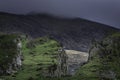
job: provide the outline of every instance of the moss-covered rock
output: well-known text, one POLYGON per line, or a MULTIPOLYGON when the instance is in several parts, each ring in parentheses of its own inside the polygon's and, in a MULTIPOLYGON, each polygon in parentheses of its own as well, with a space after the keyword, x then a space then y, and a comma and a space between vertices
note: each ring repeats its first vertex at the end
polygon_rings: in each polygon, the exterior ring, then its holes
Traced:
POLYGON ((92 80, 119 80, 120 78, 120 67, 119 69, 120 65, 120 33, 116 33, 116 34, 111 35, 103 40, 104 41, 99 42, 95 42, 95 43, 90 50, 90 55, 88 63, 82 66, 78 72, 76 76, 80 76, 78 77, 83 80, 89 80, 87 79, 92 80))
POLYGON ((21 54, 22 56, 21 51, 21 46, 20 48, 21 42, 19 36, 15 34, 8 34, 10 35, 6 34, 1 34, 0 37, 0 75, 10 74, 14 72, 19 69, 22 64, 21 61, 21 54))

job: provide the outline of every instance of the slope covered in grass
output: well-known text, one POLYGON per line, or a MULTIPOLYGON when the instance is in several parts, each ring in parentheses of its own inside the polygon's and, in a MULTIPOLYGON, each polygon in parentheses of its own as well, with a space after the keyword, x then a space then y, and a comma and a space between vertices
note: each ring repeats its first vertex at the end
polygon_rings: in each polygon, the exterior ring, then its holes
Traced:
POLYGON ((50 65, 56 64, 58 63, 57 60, 58 62, 57 58, 58 50, 60 47, 59 43, 56 41, 47 37, 43 37, 35 40, 22 39, 22 45, 23 43, 22 50, 22 51, 24 58, 22 69, 17 72, 16 74, 8 76, 2 76, 0 77, 6 80, 35 80, 36 78, 44 76, 43 73, 43 71, 46 71, 50 65))

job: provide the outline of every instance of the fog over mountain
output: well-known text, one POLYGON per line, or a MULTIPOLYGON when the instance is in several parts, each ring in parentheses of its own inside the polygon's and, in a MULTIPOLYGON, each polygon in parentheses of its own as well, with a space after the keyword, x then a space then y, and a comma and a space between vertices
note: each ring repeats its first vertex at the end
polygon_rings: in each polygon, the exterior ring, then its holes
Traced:
POLYGON ((83 18, 94 21, 102 23, 113 26, 119 28, 120 28, 120 16, 119 18, 120 10, 120 0, 0 0, 0 11, 3 12, 7 12, 21 14, 26 14, 30 12, 31 12, 48 13, 59 16, 70 17, 78 17, 83 18))
POLYGON ((90 47, 92 42, 95 41, 100 41, 107 36, 115 32, 116 32, 120 31, 120 29, 115 28, 113 27, 98 23, 83 19, 79 18, 60 18, 53 16, 45 14, 36 14, 22 15, 18 15, 6 13, 0 13, 0 32, 13 33, 23 33, 27 34, 32 37, 35 38, 48 35, 49 36, 54 39, 55 39, 59 42, 60 42, 63 47, 64 45, 64 48, 72 50, 77 50, 86 52, 88 51, 90 47))

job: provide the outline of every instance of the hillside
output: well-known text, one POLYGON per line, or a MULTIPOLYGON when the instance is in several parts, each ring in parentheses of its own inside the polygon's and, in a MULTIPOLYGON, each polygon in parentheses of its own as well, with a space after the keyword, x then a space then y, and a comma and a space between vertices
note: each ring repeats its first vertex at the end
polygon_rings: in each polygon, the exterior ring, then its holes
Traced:
POLYGON ((88 51, 91 44, 92 40, 97 40, 99 41, 109 34, 118 30, 114 28, 109 26, 97 23, 82 19, 78 18, 72 19, 63 18, 59 18, 52 16, 43 14, 27 15, 18 15, 6 13, 2 13, 1 11, 0 16, 0 31, 3 32, 11 32, 9 33, 20 32, 20 33, 22 32, 27 34, 33 37, 33 38, 43 36, 48 35, 59 41, 66 49, 70 49, 74 50, 83 51, 87 52, 88 51))
POLYGON ((58 18, 50 15, 42 14, 22 15, 18 15, 6 13, 0 13, 0 79, 5 80, 119 80, 120 78, 120 68, 119 70, 120 62, 120 50, 119 52, 120 46, 120 30, 109 26, 97 23, 82 19, 78 18, 72 19, 62 18, 58 18), (10 34, 10 33, 14 33, 15 34, 10 34), (1 33, 4 32, 6 33, 1 33))
POLYGON ((39 78, 41 78, 41 80, 44 80, 45 77, 58 77, 56 76, 60 77, 66 75, 67 75, 67 67, 66 62, 67 56, 64 51, 57 51, 62 48, 61 47, 59 43, 53 39, 50 38, 46 36, 44 37, 39 38, 32 40, 31 40, 24 35, 10 34, 8 35, 6 34, 3 36, 0 35, 0 42, 7 48, 3 49, 0 45, 0 79, 5 80, 35 80, 39 78), (20 51, 22 53, 23 57, 21 63, 21 65, 19 69, 16 69, 15 65, 16 65, 18 61, 19 63, 18 59, 14 60, 15 53, 16 54, 18 54, 17 50, 19 49, 14 48, 11 42, 14 42, 14 38, 19 37, 21 39, 22 47, 20 51), (11 73, 8 74, 6 71, 9 70, 10 68, 11 73), (12 63, 15 61, 16 61, 16 63, 12 63), (3 40, 4 38, 5 40, 5 41, 3 40), (11 68, 12 65, 12 70, 11 68), (7 41, 7 45, 6 43, 7 41), (7 56, 9 57, 6 57, 7 56), (1 72, 2 71, 4 72, 1 72))
MULTIPOLYGON (((80 67, 78 65, 79 70, 72 76, 67 75, 66 72, 67 66, 64 65, 72 65, 78 62, 77 64, 81 62, 86 62, 86 55, 88 58, 88 54, 86 53, 81 52, 72 50, 68 50, 60 52, 58 51, 61 47, 59 43, 55 40, 46 36, 41 38, 33 39, 32 40, 28 38, 24 35, 18 36, 17 34, 13 35, 1 35, 0 38, 0 54, 0 63, 4 69, 4 73, 5 73, 6 69, 13 64, 13 69, 18 70, 14 72, 16 73, 11 72, 14 74, 10 74, 6 76, 3 74, 0 75, 0 79, 5 80, 81 80, 79 79, 86 80, 119 80, 120 78, 120 67, 119 69, 120 63, 120 50, 119 52, 120 46, 120 33, 116 33, 116 34, 111 35, 104 39, 104 40, 95 42, 93 43, 91 48, 89 52, 90 52, 89 61, 80 67), (15 61, 17 63, 12 63, 12 59, 14 60, 15 55, 17 54, 16 50, 20 50, 15 47, 17 45, 15 44, 14 43, 14 39, 20 38, 22 43, 22 47, 20 52, 22 52, 23 58, 22 65, 20 69, 14 67, 14 65, 18 63, 15 61), (56 64, 57 67, 52 67, 56 64), (68 62, 67 60, 67 56, 68 55, 68 62), (4 65, 8 67, 6 67, 4 68, 4 65), (59 75, 59 77, 55 77, 58 75, 59 75), (61 61, 62 59, 62 63, 60 63, 61 61), (66 55, 65 53, 67 53, 68 54, 66 55), (7 55, 8 57, 5 56, 7 55), (73 57, 73 61, 72 59, 73 57)), ((71 67, 71 70, 75 68, 73 67, 71 67)), ((3 69, 0 69, 1 72, 3 69)), ((70 69, 69 67, 68 71, 70 69)), ((14 71, 13 70, 9 70, 12 71, 14 71)))
POLYGON ((120 80, 120 67, 119 69, 120 65, 120 33, 116 33, 114 34, 110 36, 109 36, 102 41, 100 42, 95 42, 95 45, 94 43, 92 48, 91 46, 90 56, 91 55, 89 59, 89 62, 81 67, 78 71, 76 75, 78 76, 75 78, 79 78, 83 80, 89 80, 87 79, 92 80, 120 80))

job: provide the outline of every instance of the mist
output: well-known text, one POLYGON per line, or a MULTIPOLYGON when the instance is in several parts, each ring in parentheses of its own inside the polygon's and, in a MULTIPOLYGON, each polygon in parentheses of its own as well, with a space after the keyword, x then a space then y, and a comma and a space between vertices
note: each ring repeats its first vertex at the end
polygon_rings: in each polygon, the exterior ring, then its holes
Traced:
POLYGON ((2 12, 6 12, 20 14, 26 14, 30 12, 45 13, 52 14, 57 16, 66 17, 78 17, 90 20, 101 23, 113 26, 113 27, 120 28, 120 15, 119 17, 120 11, 120 0, 0 0, 0 11, 2 12))

